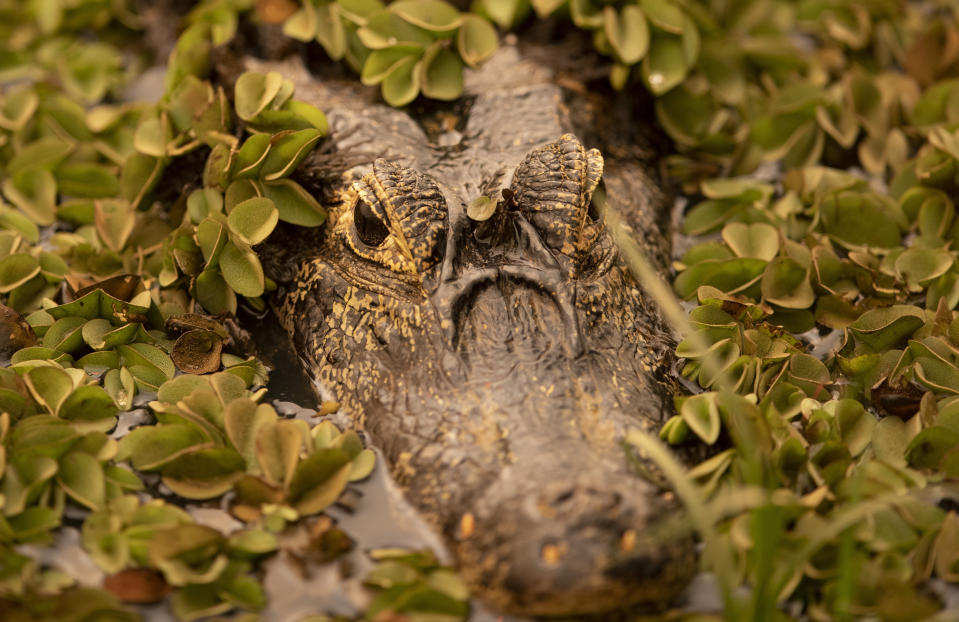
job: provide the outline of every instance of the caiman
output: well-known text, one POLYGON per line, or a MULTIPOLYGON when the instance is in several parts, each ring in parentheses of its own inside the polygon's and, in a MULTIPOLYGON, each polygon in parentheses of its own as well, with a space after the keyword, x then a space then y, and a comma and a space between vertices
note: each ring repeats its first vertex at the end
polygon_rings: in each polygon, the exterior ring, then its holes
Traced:
POLYGON ((655 432, 672 410, 668 370, 673 342, 653 303, 626 268, 604 219, 604 209, 615 210, 661 266, 667 250, 662 228, 668 201, 655 172, 657 150, 634 120, 628 96, 602 109, 583 88, 525 57, 508 44, 478 72, 469 72, 460 101, 410 113, 390 108, 353 83, 318 81, 298 58, 280 63, 248 62, 248 69, 278 70, 295 82, 297 96, 327 112, 331 130, 323 153, 306 163, 299 180, 315 191, 330 212, 322 233, 304 252, 282 247, 277 309, 303 362, 320 386, 385 454, 393 477, 434 528, 443 534, 474 594, 504 612, 530 616, 598 614, 639 603, 667 603, 689 581, 696 567, 693 537, 681 525, 679 504, 654 476, 641 477, 627 459, 621 439, 629 427, 655 432), (343 169, 332 175, 330 162, 343 169))

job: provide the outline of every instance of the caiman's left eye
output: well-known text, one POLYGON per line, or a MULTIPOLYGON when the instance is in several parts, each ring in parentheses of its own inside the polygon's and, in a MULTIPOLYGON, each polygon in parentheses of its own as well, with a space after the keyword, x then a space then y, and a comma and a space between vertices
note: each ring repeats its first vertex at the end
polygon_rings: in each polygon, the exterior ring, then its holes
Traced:
POLYGON ((437 185, 431 178, 416 171, 379 159, 374 163, 373 170, 350 188, 352 210, 345 215, 349 222, 344 222, 347 243, 355 253, 397 272, 413 274, 423 272, 437 263, 443 252, 448 216, 447 204, 437 185))
POLYGON ((571 134, 565 134, 557 140, 532 151, 515 171, 511 186, 518 208, 540 233, 548 247, 569 256, 579 255, 589 243, 588 236, 583 233, 590 223, 598 221, 599 214, 591 204, 592 196, 602 176, 604 164, 601 154, 595 149, 586 150, 578 139, 571 134))
POLYGON ((358 238, 365 244, 372 247, 379 247, 391 233, 386 225, 373 211, 370 205, 365 201, 358 197, 353 210, 354 225, 358 238))

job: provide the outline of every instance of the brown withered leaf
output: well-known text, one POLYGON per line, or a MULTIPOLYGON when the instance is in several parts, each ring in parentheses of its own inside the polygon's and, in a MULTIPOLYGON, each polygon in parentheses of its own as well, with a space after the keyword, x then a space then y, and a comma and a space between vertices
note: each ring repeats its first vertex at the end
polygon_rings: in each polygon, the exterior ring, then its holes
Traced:
POLYGON ((920 389, 910 383, 900 387, 891 387, 885 379, 879 384, 871 389, 871 398, 873 405, 881 416, 894 416, 904 420, 908 419, 918 412, 923 393, 920 389))
POLYGON ((174 335, 180 335, 191 330, 200 329, 210 331, 216 333, 221 339, 228 340, 229 335, 222 322, 208 316, 194 313, 185 313, 169 317, 166 322, 166 329, 174 335))
POLYGON ((309 526, 310 542, 304 553, 318 563, 329 563, 353 548, 353 542, 349 535, 337 526, 330 517, 322 515, 309 526))
POLYGON ((117 596, 122 602, 141 604, 152 604, 160 601, 172 591, 172 587, 164 579, 161 573, 155 570, 146 568, 129 568, 104 578, 103 588, 117 596))
POLYGON ((944 26, 940 21, 931 26, 924 32, 916 36, 913 43, 906 52, 903 62, 904 69, 923 86, 928 86, 934 82, 940 77, 950 75, 959 60, 959 31, 952 27, 944 26))
POLYGON ((86 277, 82 277, 75 275, 67 275, 64 280, 65 284, 65 302, 71 302, 99 288, 117 300, 128 301, 137 293, 137 288, 140 283, 140 277, 132 274, 122 274, 99 281, 86 277))
POLYGON ((37 344, 36 337, 32 329, 16 311, 0 303, 0 358, 9 359, 17 350, 37 344))
POLYGON ((299 4, 288 0, 257 0, 255 7, 257 17, 263 22, 269 24, 279 24, 283 22, 288 18, 299 8, 299 4))
POLYGON ((220 368, 223 339, 213 331, 202 329, 195 329, 182 334, 174 344, 171 354, 171 358, 178 368, 186 373, 197 374, 202 374, 214 372, 220 368))

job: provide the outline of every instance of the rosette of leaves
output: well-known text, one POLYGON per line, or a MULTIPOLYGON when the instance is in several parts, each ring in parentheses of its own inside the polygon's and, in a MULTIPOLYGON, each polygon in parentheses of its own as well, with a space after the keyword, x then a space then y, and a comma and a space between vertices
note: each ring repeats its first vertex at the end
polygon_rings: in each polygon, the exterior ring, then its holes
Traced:
POLYGON ((249 573, 256 560, 275 551, 278 542, 273 534, 255 529, 239 531, 227 536, 209 527, 196 524, 185 511, 156 499, 142 504, 133 495, 112 500, 107 508, 91 514, 83 524, 83 545, 96 562, 110 575, 104 585, 123 600, 131 602, 158 602, 172 590, 171 605, 178 619, 186 620, 225 613, 233 609, 258 610, 265 604, 265 597, 259 584, 249 573))
MULTIPOLYGON (((203 171, 203 187, 192 192, 187 198, 182 223, 169 239, 164 249, 159 281, 162 286, 170 286, 185 278, 198 302, 210 313, 235 313, 238 293, 256 307, 263 308, 261 296, 269 284, 254 248, 266 239, 279 221, 310 227, 321 225, 326 213, 313 197, 289 177, 326 132, 326 117, 313 106, 291 99, 294 85, 277 73, 246 72, 237 81, 235 91, 236 113, 252 133, 242 143, 218 130, 205 130, 213 143, 203 171)), ((189 77, 181 83, 181 89, 210 92, 210 85, 189 77)))
POLYGON ((238 27, 240 14, 251 7, 253 0, 202 0, 187 15, 185 21, 187 26, 177 39, 175 46, 167 61, 167 72, 165 76, 166 93, 171 93, 187 76, 206 77, 210 69, 210 53, 213 47, 227 43, 235 36, 238 27))
POLYGON ((615 88, 620 89, 624 87, 634 66, 639 63, 643 83, 652 94, 660 96, 682 83, 696 63, 700 52, 700 30, 682 4, 668 0, 642 0, 626 3, 619 7, 612 5, 598 6, 589 0, 531 0, 532 7, 541 19, 558 12, 561 8, 567 11, 576 26, 593 32, 594 45, 598 51, 614 58, 615 62, 610 75, 610 81, 615 88))
POLYGON ((458 622, 466 619, 469 613, 469 593, 464 583, 454 571, 440 565, 430 550, 414 551, 403 549, 378 549, 370 552, 370 556, 378 563, 364 579, 364 583, 378 592, 366 610, 365 619, 372 620, 386 618, 390 613, 412 621, 427 621, 458 622))
POLYGON ((302 41, 317 40, 334 60, 345 59, 359 72, 364 85, 380 85, 383 98, 392 106, 404 106, 421 94, 432 99, 451 100, 461 96, 463 85, 463 65, 476 66, 491 55, 498 46, 497 34, 490 22, 478 15, 462 13, 443 0, 397 0, 386 5, 378 0, 341 0, 334 2, 303 0, 302 7, 284 23, 284 34, 302 41))
POLYGON ((781 362, 797 349, 795 341, 765 321, 770 313, 769 307, 751 304, 733 296, 725 295, 714 288, 703 286, 697 291, 701 305, 690 312, 690 324, 695 333, 677 346, 677 353, 687 359, 685 374, 698 379, 703 386, 723 385, 740 388, 744 392, 758 392, 752 381, 757 379, 749 372, 745 376, 737 375, 734 370, 739 369, 741 373, 743 365, 752 365, 753 357, 761 359, 760 368, 781 362), (705 352, 697 352, 694 347, 698 342, 708 348, 705 352), (714 359, 707 363, 708 358, 714 359))
POLYGON ((138 615, 126 609, 107 591, 76 586, 76 579, 59 570, 42 567, 37 561, 5 545, 0 545, 0 615, 7 622, 81 622, 92 619, 107 619, 119 622, 135 622, 141 619, 138 615))
POLYGON ((41 364, 46 359, 53 359, 73 368, 66 370, 102 379, 103 389, 118 409, 129 410, 137 390, 155 391, 158 386, 175 374, 176 369, 169 355, 170 346, 163 331, 163 318, 150 294, 135 277, 125 275, 74 289, 75 299, 64 304, 49 307, 29 315, 27 321, 39 339, 39 345, 18 351, 13 358, 16 368, 24 368, 41 364))
MULTIPOLYGON (((135 106, 98 106, 88 110, 80 103, 43 85, 27 84, 8 91, 0 104, 0 143, 9 142, 9 148, 0 151, 2 193, 17 211, 4 207, 2 222, 5 235, 19 235, 3 246, 17 257, 8 261, 7 273, 12 280, 30 273, 31 263, 24 255, 32 255, 42 266, 42 270, 17 285, 9 303, 19 310, 27 310, 64 276, 66 267, 57 244, 43 248, 29 247, 39 241, 39 228, 61 220, 78 226, 72 239, 94 236, 89 253, 105 256, 99 260, 120 262, 118 254, 128 242, 134 223, 132 211, 127 202, 118 198, 121 188, 121 166, 133 151, 131 144, 132 126, 140 110, 135 106)), ((57 234, 53 238, 59 242, 71 238, 69 234, 57 234)), ((16 281, 8 280, 3 286, 12 287, 16 281)))
POLYGON ((744 509, 717 523, 716 547, 722 546, 731 555, 732 586, 746 582, 758 589, 769 589, 766 597, 731 603, 746 612, 767 600, 772 607, 807 589, 825 589, 827 602, 832 604, 838 583, 850 580, 855 587, 848 592, 858 610, 885 616, 897 606, 879 597, 885 586, 895 585, 896 598, 911 598, 910 607, 931 612, 939 607, 913 587, 935 574, 950 582, 958 578, 950 568, 956 559, 953 518, 919 491, 928 482, 910 457, 922 443, 922 414, 906 424, 895 416, 878 420, 855 400, 843 399, 824 402, 804 398, 787 411, 780 411, 773 401, 754 402, 727 392, 701 394, 699 398, 709 403, 729 434, 733 447, 692 468, 689 475, 700 481, 717 508, 734 496, 744 501, 744 509), (749 485, 761 485, 769 491, 747 502, 749 485), (749 565, 747 559, 764 561, 749 565))
POLYGON ((362 442, 353 430, 342 432, 331 422, 325 421, 313 427, 307 436, 303 435, 305 425, 289 420, 275 420, 259 406, 255 411, 246 406, 242 411, 234 410, 231 420, 231 437, 236 445, 243 445, 249 471, 236 483, 237 503, 233 512, 245 520, 252 520, 271 508, 291 508, 296 514, 285 513, 286 520, 320 512, 336 501, 348 483, 366 478, 374 468, 375 456, 362 442))
POLYGON ((4 51, 3 81, 7 83, 23 78, 59 84, 63 90, 90 103, 98 101, 124 83, 130 75, 123 70, 121 49, 140 37, 141 21, 128 1, 111 3, 89 2, 49 2, 26 8, 16 5, 0 7, 0 40, 10 43, 4 51), (102 36, 96 42, 83 35, 93 30, 102 36))
POLYGON ((157 401, 151 403, 158 425, 135 429, 120 441, 119 459, 129 460, 137 470, 160 472, 164 483, 175 493, 188 498, 213 498, 235 487, 240 505, 252 506, 254 515, 262 504, 286 504, 301 515, 317 513, 335 501, 349 482, 366 477, 373 467, 373 455, 353 432, 341 433, 331 424, 316 426, 312 432, 305 421, 280 419, 271 406, 257 403, 264 391, 250 393, 241 379, 226 371, 206 376, 179 376, 160 387, 157 401))
POLYGON ((0 540, 5 542, 43 539, 51 529, 59 525, 65 502, 69 500, 89 509, 100 509, 111 499, 121 495, 126 491, 142 489, 142 483, 133 473, 111 463, 117 452, 117 443, 99 430, 104 420, 114 421, 115 407, 104 393, 100 399, 89 399, 81 389, 73 390, 69 374, 55 366, 33 368, 24 380, 34 398, 46 408, 55 406, 60 415, 81 413, 91 419, 68 420, 52 414, 29 415, 12 421, 8 412, 0 413, 0 501, 2 508, 0 519, 0 540), (59 398, 60 403, 49 403, 59 398))
POLYGON ((12 309, 19 312, 31 311, 37 308, 40 300, 55 295, 57 287, 70 269, 59 255, 37 245, 39 238, 39 231, 36 225, 20 211, 11 208, 0 201, 0 293, 6 294, 6 303, 12 309))

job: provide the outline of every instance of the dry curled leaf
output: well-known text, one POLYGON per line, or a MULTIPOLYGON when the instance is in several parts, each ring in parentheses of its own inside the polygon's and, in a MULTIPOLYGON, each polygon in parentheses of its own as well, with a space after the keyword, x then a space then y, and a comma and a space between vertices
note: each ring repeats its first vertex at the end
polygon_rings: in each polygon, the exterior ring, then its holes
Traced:
POLYGON ((146 568, 128 568, 105 578, 103 586, 106 590, 118 597, 122 602, 140 604, 152 604, 160 601, 171 592, 172 588, 158 571, 146 568))
POLYGON ((203 329, 193 329, 180 336, 175 343, 171 353, 171 357, 178 368, 186 373, 197 374, 211 373, 219 369, 223 340, 218 334, 212 331, 203 329))

